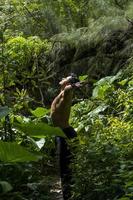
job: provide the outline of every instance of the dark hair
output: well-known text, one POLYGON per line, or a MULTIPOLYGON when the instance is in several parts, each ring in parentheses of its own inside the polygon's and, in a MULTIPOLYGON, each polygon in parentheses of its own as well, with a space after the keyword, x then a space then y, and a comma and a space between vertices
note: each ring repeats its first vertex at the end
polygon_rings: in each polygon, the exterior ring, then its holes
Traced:
POLYGON ((71 84, 76 84, 74 83, 80 82, 80 81, 77 76, 76 74, 72 73, 68 76, 70 76, 69 81, 71 84))

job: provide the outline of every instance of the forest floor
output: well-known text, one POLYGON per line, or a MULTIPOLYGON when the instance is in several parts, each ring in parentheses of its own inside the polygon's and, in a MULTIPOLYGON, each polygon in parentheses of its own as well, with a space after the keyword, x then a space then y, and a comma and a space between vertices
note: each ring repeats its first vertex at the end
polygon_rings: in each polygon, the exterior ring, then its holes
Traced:
POLYGON ((64 200, 63 197, 61 185, 61 180, 59 171, 60 171, 58 163, 58 159, 55 155, 55 159, 54 157, 53 160, 51 164, 51 167, 47 173, 50 174, 50 175, 52 179, 52 185, 50 180, 50 199, 53 200, 64 200))
POLYGON ((55 176, 55 179, 53 183, 52 187, 50 191, 51 195, 51 200, 63 200, 62 192, 61 187, 61 181, 59 177, 57 176, 55 176))

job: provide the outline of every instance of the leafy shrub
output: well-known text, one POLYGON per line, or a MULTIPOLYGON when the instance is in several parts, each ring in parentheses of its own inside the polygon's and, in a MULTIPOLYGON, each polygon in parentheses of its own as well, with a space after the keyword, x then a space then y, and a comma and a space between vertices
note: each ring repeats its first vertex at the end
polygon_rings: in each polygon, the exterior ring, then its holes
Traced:
POLYGON ((35 36, 29 37, 27 39, 21 36, 18 37, 11 38, 7 41, 6 46, 6 54, 9 58, 9 60, 14 62, 14 68, 15 66, 19 69, 17 70, 21 70, 21 67, 27 68, 26 67, 34 56, 36 55, 37 56, 43 51, 47 52, 50 46, 46 39, 42 41, 39 37, 35 36))
POLYGON ((81 200, 79 199, 85 200, 89 199, 94 200, 101 200, 132 199, 133 197, 133 191, 132 187, 133 181, 133 170, 132 166, 133 162, 132 160, 133 148, 132 140, 133 142, 133 91, 131 86, 133 78, 133 73, 128 74, 127 80, 124 85, 123 75, 126 73, 122 73, 119 78, 114 77, 114 82, 107 83, 107 78, 105 78, 105 83, 102 79, 102 82, 99 81, 94 89, 97 95, 94 95, 91 100, 83 101, 73 107, 72 111, 71 120, 74 126, 78 132, 79 141, 76 145, 75 157, 74 162, 72 165, 74 174, 73 197, 73 199, 81 200), (106 85, 111 87, 102 87, 106 85))
MULTIPOLYGON (((3 88, 3 79, 5 78, 6 82, 5 85, 6 89, 5 93, 7 102, 9 106, 10 105, 20 102, 20 106, 14 105, 20 109, 27 106, 28 102, 32 100, 33 96, 39 101, 38 99, 40 99, 40 104, 43 105, 43 95, 41 89, 43 88, 41 87, 46 88, 49 83, 48 80, 48 69, 46 66, 47 58, 46 58, 49 51, 51 47, 51 43, 46 40, 42 40, 38 37, 36 36, 32 36, 27 38, 21 36, 15 37, 14 37, 7 40, 3 46, 3 56, 1 66, 0 86, 2 90, 3 88), (4 75, 3 72, 3 64, 4 66, 4 75)), ((3 98, 1 93, 1 97, 0 98, 3 102, 3 98)))
POLYGON ((46 115, 49 111, 48 109, 39 107, 34 110, 30 110, 32 115, 27 118, 21 115, 14 115, 12 111, 6 106, 0 108, 0 125, 1 129, 0 136, 0 193, 0 199, 33 199, 33 195, 35 199, 45 199, 50 200, 50 190, 52 186, 52 182, 56 181, 54 177, 49 177, 48 174, 51 173, 55 173, 55 153, 51 157, 51 152, 55 146, 54 139, 56 134, 64 137, 64 133, 59 128, 48 125, 48 120, 46 115), (6 117, 10 114, 10 120, 8 123, 12 123, 9 125, 12 126, 12 133, 7 125, 7 120, 5 124, 6 117), (11 137, 12 141, 8 137, 9 133, 11 137), (6 127, 3 131, 3 126, 6 127))

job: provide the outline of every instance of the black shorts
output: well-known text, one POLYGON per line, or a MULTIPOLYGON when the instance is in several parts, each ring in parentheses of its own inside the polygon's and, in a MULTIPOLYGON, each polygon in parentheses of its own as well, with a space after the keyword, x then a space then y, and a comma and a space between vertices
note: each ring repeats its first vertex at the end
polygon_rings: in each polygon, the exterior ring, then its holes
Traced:
MULTIPOLYGON (((70 149, 68 144, 65 138, 61 137, 57 137, 56 139, 57 149, 57 154, 58 160, 60 171, 61 178, 62 177, 64 177, 64 175, 69 173, 70 169, 69 170, 69 166, 71 162, 72 157, 70 149)), ((73 127, 70 126, 70 127, 63 129, 62 129, 65 134, 66 135, 68 139, 72 139, 76 137, 77 137, 77 133, 76 132, 73 128, 73 127)))
POLYGON ((77 136, 77 134, 73 127, 69 126, 69 127, 62 129, 65 134, 69 140, 70 139, 71 139, 77 136))

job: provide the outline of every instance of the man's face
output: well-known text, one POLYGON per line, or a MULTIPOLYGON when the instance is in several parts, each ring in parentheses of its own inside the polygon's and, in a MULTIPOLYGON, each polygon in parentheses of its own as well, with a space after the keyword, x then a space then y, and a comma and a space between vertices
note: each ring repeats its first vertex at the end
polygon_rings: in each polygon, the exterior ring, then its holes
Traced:
POLYGON ((70 84, 69 81, 71 77, 72 76, 67 76, 69 77, 63 78, 62 79, 59 83, 61 86, 65 85, 69 85, 70 84))

